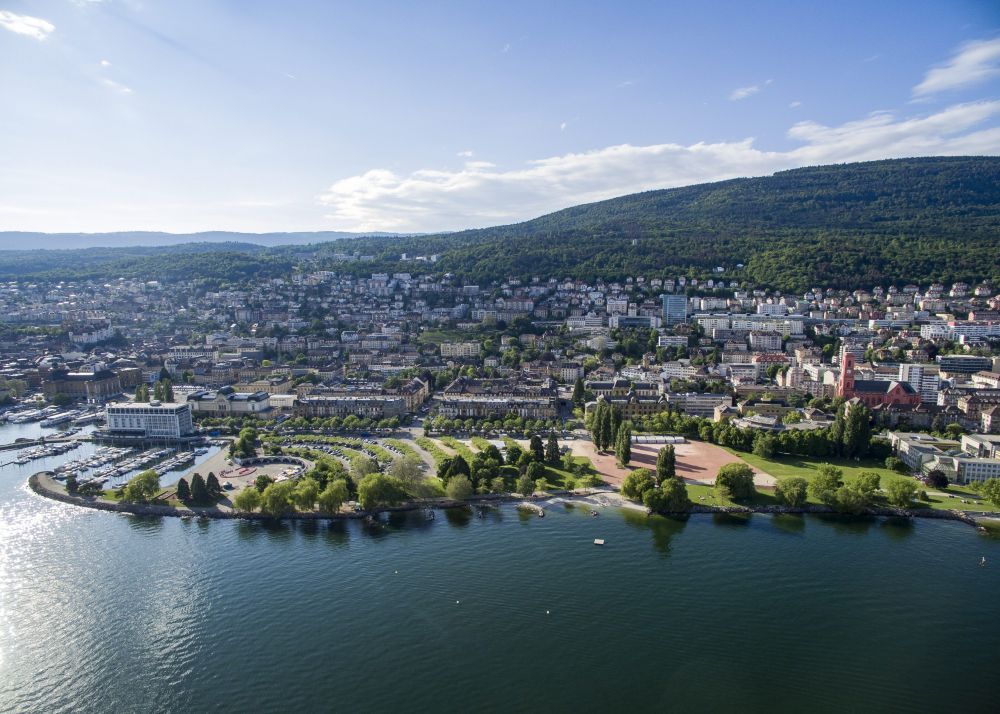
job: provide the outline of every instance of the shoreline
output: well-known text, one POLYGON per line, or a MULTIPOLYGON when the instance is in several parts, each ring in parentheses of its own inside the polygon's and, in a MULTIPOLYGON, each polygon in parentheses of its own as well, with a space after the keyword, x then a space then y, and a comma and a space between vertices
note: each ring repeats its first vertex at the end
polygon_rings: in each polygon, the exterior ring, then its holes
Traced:
MULTIPOLYGON (((616 491, 600 490, 587 494, 571 492, 551 492, 544 497, 534 496, 528 498, 509 495, 484 495, 473 501, 456 501, 448 499, 436 499, 432 502, 413 502, 366 511, 344 513, 296 512, 275 516, 262 513, 249 513, 230 510, 224 511, 214 507, 189 507, 179 508, 166 505, 103 501, 92 497, 73 495, 52 488, 42 480, 42 476, 48 477, 52 472, 37 472, 29 477, 28 486, 36 495, 79 507, 138 516, 181 517, 201 517, 220 520, 241 520, 264 521, 287 520, 311 521, 360 520, 382 512, 402 512, 436 508, 457 508, 483 504, 558 501, 642 510, 652 515, 645 507, 622 498, 616 491), (608 502, 587 500, 603 496, 608 502)), ((800 515, 845 515, 828 506, 813 504, 797 507, 775 505, 757 506, 709 506, 693 504, 689 511, 670 514, 659 514, 671 517, 704 514, 748 515, 753 513, 800 515)), ((979 530, 984 529, 975 517, 961 511, 880 507, 867 509, 857 516, 901 518, 924 518, 962 522, 979 530)))

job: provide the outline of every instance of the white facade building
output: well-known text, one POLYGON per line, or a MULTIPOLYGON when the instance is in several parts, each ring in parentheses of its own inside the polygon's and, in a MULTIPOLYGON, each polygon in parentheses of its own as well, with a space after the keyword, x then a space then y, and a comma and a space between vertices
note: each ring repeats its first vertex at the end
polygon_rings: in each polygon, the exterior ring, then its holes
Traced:
POLYGON ((153 401, 148 403, 123 403, 111 404, 106 407, 108 431, 116 434, 142 436, 150 438, 177 438, 189 435, 194 432, 190 405, 186 403, 160 402, 153 401))

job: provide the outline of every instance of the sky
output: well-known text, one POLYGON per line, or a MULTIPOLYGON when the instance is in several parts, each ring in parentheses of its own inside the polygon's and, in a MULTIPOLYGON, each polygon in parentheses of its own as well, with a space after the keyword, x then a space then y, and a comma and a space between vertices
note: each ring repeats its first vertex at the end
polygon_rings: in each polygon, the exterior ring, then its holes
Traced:
POLYGON ((802 166, 920 155, 1000 155, 1000 1, 676 2, 439 2, 204 0, 0 0, 0 230, 61 232, 229 230, 255 232, 313 230, 428 232, 511 223, 577 204, 645 190, 757 175, 802 166))

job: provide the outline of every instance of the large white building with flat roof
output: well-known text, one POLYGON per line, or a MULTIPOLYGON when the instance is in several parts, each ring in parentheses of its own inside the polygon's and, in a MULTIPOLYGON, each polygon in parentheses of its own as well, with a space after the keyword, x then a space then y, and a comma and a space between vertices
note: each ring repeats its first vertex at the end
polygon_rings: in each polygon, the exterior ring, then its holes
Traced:
POLYGON ((109 404, 106 408, 107 428, 110 433, 127 436, 141 436, 149 438, 178 438, 192 434, 194 430, 190 405, 186 403, 164 402, 151 401, 147 403, 135 402, 109 404))

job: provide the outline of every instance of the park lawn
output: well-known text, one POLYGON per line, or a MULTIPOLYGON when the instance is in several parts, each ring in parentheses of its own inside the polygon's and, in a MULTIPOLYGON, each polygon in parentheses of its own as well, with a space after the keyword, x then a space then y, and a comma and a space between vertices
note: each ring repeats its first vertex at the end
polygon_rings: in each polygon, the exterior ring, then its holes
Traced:
MULTIPOLYGON (((911 479, 916 483, 918 493, 923 490, 928 491, 929 500, 915 502, 912 508, 929 508, 937 510, 955 510, 1000 512, 1000 508, 991 504, 966 487, 959 485, 952 485, 944 492, 929 488, 922 482, 912 477, 903 475, 886 468, 875 460, 856 461, 838 458, 814 459, 796 456, 777 456, 770 458, 764 458, 753 454, 727 449, 731 453, 742 459, 752 466, 772 475, 778 479, 795 476, 810 480, 815 476, 822 465, 829 464, 835 466, 843 471, 845 482, 849 482, 858 476, 861 472, 870 471, 878 473, 883 484, 887 482, 889 478, 900 477, 911 479), (953 494, 956 498, 951 498, 946 494, 953 494), (969 502, 962 503, 963 499, 969 502)), ((810 494, 808 504, 819 504, 810 494)))
POLYGON ((783 455, 766 458, 747 452, 743 452, 726 448, 730 453, 745 461, 752 466, 777 478, 797 476, 810 480, 818 473, 821 466, 828 464, 839 468, 843 473, 845 481, 850 481, 863 472, 876 472, 882 480, 892 476, 900 476, 898 473, 886 468, 881 462, 872 459, 859 461, 832 457, 826 458, 814 458, 783 455))
POLYGON ((1000 512, 1000 507, 995 506, 967 487, 959 485, 951 485, 944 491, 928 488, 923 482, 918 482, 918 489, 927 490, 928 496, 928 501, 920 501, 921 505, 928 506, 933 509, 944 510, 981 511, 1000 512), (956 496, 952 499, 948 494, 956 496), (968 503, 961 503, 965 499, 968 503))
POLYGON ((564 469, 560 466, 554 466, 546 463, 546 473, 545 477, 550 485, 556 488, 565 488, 565 480, 567 476, 574 478, 578 484, 581 479, 589 476, 598 475, 590 459, 584 456, 574 457, 579 470, 577 473, 572 473, 564 469))

